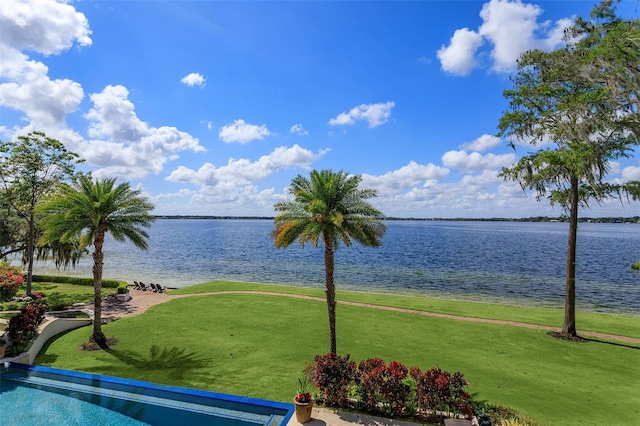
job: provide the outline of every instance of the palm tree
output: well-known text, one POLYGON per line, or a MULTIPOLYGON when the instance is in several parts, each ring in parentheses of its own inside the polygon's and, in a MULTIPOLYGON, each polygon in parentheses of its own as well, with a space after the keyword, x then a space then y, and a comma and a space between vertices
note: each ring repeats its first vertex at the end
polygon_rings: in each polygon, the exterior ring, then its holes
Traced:
POLYGON ((291 201, 283 201, 275 204, 274 209, 281 213, 275 217, 275 228, 272 234, 276 247, 287 247, 296 240, 303 246, 310 241, 316 248, 321 238, 324 246, 326 297, 328 310, 331 352, 336 353, 334 261, 334 253, 341 241, 348 247, 352 244, 352 239, 365 246, 377 247, 381 245, 381 237, 385 234, 386 226, 382 221, 383 214, 365 200, 376 196, 376 191, 372 189, 358 189, 362 177, 355 175, 351 176, 342 171, 334 172, 330 170, 315 171, 310 172, 310 179, 298 174, 293 180, 288 192, 295 198, 291 201))
POLYGON ((155 219, 149 213, 155 206, 140 195, 140 191, 131 189, 127 182, 115 186, 115 179, 93 180, 85 175, 81 175, 75 185, 62 184, 55 196, 38 209, 45 216, 43 242, 59 241, 66 242, 80 238, 85 246, 92 244, 94 248, 93 257, 94 314, 93 333, 90 339, 102 348, 109 348, 101 327, 103 255, 103 246, 106 233, 110 233, 116 241, 130 240, 135 246, 146 250, 148 234, 143 228, 148 228, 155 219))

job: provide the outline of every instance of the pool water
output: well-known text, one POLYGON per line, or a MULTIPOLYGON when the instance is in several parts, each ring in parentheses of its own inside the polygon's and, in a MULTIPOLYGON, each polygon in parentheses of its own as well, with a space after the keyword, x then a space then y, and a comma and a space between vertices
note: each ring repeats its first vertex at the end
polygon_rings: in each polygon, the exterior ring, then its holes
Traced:
POLYGON ((157 385, 145 382, 20 364, 10 364, 7 368, 0 367, 0 408, 3 418, 15 426, 28 425, 138 425, 198 425, 243 426, 249 425, 280 426, 286 425, 294 410, 290 404, 184 388, 157 385))

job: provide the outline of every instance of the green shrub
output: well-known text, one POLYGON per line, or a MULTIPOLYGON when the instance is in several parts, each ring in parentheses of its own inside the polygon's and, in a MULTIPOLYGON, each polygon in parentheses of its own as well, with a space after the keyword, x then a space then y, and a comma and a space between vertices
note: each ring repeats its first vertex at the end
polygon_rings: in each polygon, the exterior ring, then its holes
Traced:
POLYGON ((511 408, 494 404, 484 401, 474 401, 469 401, 478 420, 479 426, 488 425, 501 425, 509 426, 524 425, 533 426, 536 424, 534 420, 526 416, 522 415, 515 410, 511 408))
POLYGON ((632 269, 640 272, 640 260, 638 260, 631 264, 630 267, 632 269))
POLYGON ((14 311, 19 310, 24 306, 24 302, 19 302, 9 301, 11 302, 6 302, 2 303, 2 306, 0 306, 0 311, 14 311))
MULTIPOLYGON (((63 283, 76 285, 80 285, 93 286, 93 278, 79 277, 63 276, 41 275, 32 275, 32 282, 42 282, 63 283)), ((104 279, 102 282, 102 286, 106 288, 117 288, 123 282, 126 286, 126 282, 115 280, 104 279)))
POLYGON ((128 286, 126 282, 120 282, 117 289, 117 293, 120 294, 126 294, 127 290, 128 290, 128 286))

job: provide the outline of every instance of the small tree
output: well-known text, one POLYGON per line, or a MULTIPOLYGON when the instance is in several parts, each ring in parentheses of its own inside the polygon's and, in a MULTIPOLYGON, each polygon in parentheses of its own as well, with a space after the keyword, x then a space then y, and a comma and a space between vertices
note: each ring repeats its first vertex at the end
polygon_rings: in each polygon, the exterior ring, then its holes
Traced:
POLYGON ((107 340, 101 329, 102 285, 103 262, 104 258, 103 247, 106 233, 110 233, 116 241, 128 240, 141 249, 147 249, 148 233, 142 228, 147 228, 156 219, 149 213, 155 206, 139 195, 140 191, 131 189, 129 183, 115 184, 115 179, 98 180, 94 182, 89 177, 82 174, 75 185, 61 184, 58 193, 38 209, 44 216, 45 231, 41 242, 59 241, 63 242, 74 241, 79 237, 86 244, 92 244, 94 248, 93 257, 94 312, 93 333, 90 339, 103 348, 108 348, 107 340))
MULTIPOLYGON (((39 202, 50 193, 57 184, 73 177, 75 164, 81 163, 76 153, 68 151, 60 141, 47 137, 43 132, 32 132, 25 136, 19 136, 17 142, 0 142, 0 195, 3 199, 3 203, 11 208, 16 215, 27 224, 26 247, 26 254, 25 258, 27 265, 26 293, 30 296, 37 231, 35 209, 39 202)), ((5 214, 10 215, 6 210, 5 214)))

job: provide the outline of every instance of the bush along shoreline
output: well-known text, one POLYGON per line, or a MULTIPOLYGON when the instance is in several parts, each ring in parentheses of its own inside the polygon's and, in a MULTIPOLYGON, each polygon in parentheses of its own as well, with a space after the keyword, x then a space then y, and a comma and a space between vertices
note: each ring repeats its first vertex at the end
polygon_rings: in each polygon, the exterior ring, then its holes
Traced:
POLYGON ((400 362, 394 360, 387 364, 382 358, 370 358, 357 363, 351 359, 349 354, 343 356, 330 352, 324 355, 316 355, 313 363, 309 364, 305 372, 306 377, 315 387, 314 395, 317 402, 328 407, 345 408, 391 418, 403 418, 433 424, 442 424, 445 418, 462 418, 471 420, 475 417, 481 426, 508 424, 535 426, 534 421, 519 414, 511 409, 481 401, 473 401, 466 389, 468 383, 461 372, 451 373, 435 367, 423 372, 419 367, 408 368, 400 362))
MULTIPOLYGON (((64 276, 42 275, 32 275, 32 282, 40 282, 61 283, 77 285, 89 286, 93 286, 93 278, 81 277, 64 276)), ((123 281, 107 279, 102 279, 102 287, 109 288, 118 288, 123 281)))

